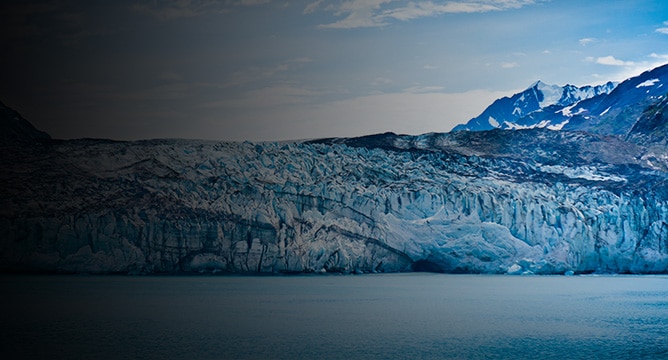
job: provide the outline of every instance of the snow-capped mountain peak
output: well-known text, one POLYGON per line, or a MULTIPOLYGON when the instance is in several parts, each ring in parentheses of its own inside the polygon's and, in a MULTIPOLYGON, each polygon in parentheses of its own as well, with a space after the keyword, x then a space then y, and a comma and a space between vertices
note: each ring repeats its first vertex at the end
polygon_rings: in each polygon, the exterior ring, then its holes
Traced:
POLYGON ((564 90, 561 86, 547 84, 539 80, 530 88, 536 90, 536 98, 538 99, 540 108, 543 108, 557 103, 561 100, 564 90))
POLYGON ((525 90, 510 97, 498 99, 477 117, 472 119, 466 124, 455 127, 453 131, 465 130, 476 131, 490 130, 494 128, 511 129, 544 128, 543 127, 560 129, 564 126, 568 116, 557 116, 553 119, 546 119, 541 113, 553 107, 558 108, 548 113, 552 114, 559 111, 566 112, 570 110, 565 108, 584 100, 592 98, 602 94, 609 94, 618 84, 611 82, 597 86, 586 86, 580 87, 573 85, 560 86, 547 84, 538 80, 525 90), (540 115, 534 120, 535 115, 540 115))
POLYGON ((548 85, 539 80, 522 92, 496 101, 475 118, 464 124, 456 126, 453 131, 465 130, 474 131, 482 131, 497 128, 508 130, 535 128, 546 128, 554 130, 576 130, 608 135, 627 135, 645 108, 661 101, 668 93, 668 64, 648 71, 619 83, 609 82, 595 86, 577 86, 568 84, 564 86, 548 85), (499 126, 491 126, 490 118, 499 126))

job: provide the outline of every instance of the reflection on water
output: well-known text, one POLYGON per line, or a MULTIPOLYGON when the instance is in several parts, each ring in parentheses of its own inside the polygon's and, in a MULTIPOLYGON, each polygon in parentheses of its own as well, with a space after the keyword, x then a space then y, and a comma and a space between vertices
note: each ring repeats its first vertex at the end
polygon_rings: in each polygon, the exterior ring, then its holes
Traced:
POLYGON ((425 273, 351 276, 216 277, 32 276, 0 276, 2 291, 0 346, 0 358, 227 359, 266 359, 449 358, 453 359, 582 358, 647 359, 668 358, 668 276, 609 276, 537 277, 423 274, 425 273))

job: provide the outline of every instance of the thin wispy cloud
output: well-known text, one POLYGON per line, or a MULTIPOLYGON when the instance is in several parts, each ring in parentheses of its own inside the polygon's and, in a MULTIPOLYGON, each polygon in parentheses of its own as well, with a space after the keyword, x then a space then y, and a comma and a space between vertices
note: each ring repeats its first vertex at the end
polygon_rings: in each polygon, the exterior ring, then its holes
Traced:
POLYGON ((330 6, 326 9, 334 9, 334 16, 346 16, 341 20, 332 23, 319 25, 319 28, 345 29, 367 27, 376 27, 388 25, 382 18, 378 16, 378 12, 383 4, 391 2, 391 0, 353 0, 344 2, 335 8, 330 6))
POLYGON ((501 67, 505 69, 515 68, 519 66, 519 64, 515 62, 503 62, 502 64, 501 62, 501 67))
POLYGON ((304 14, 310 14, 316 11, 319 7, 322 4, 323 0, 318 0, 311 3, 310 3, 304 8, 303 13, 304 14))
POLYGON ((289 62, 294 63, 308 63, 313 62, 313 59, 312 59, 308 57, 301 57, 290 60, 289 62))
POLYGON ((579 40, 579 44, 582 46, 586 46, 596 41, 596 39, 592 38, 583 38, 579 40))
POLYGON ((664 21, 663 23, 664 27, 657 28, 656 31, 657 32, 663 34, 668 34, 668 21, 664 21))
POLYGON ((406 6, 385 11, 380 17, 385 18, 393 18, 399 20, 405 21, 423 17, 428 17, 435 16, 446 13, 469 13, 484 12, 502 10, 502 8, 488 3, 464 2, 450 2, 439 4, 428 1, 422 2, 411 2, 406 6))
MULTIPOLYGON (((535 3, 535 0, 496 0, 442 1, 438 2, 428 1, 414 1, 370 0, 351 0, 344 2, 337 6, 329 6, 325 8, 334 12, 334 16, 346 16, 342 19, 332 23, 320 25, 319 28, 342 28, 346 29, 362 27, 377 27, 389 25, 393 20, 407 21, 425 17, 432 17, 449 13, 478 13, 516 9, 535 3), (390 7, 390 2, 395 5, 390 7)), ((322 2, 317 1, 308 5, 303 13, 312 13, 322 2)))
POLYGON ((414 86, 404 89, 403 92, 408 93, 416 94, 425 93, 433 93, 440 92, 445 88, 441 86, 414 86))
POLYGON ((376 87, 388 85, 394 82, 390 79, 385 77, 378 77, 374 79, 370 84, 372 87, 376 87))
POLYGON ((271 2, 273 0, 242 0, 236 3, 239 5, 246 6, 253 6, 267 4, 271 2))

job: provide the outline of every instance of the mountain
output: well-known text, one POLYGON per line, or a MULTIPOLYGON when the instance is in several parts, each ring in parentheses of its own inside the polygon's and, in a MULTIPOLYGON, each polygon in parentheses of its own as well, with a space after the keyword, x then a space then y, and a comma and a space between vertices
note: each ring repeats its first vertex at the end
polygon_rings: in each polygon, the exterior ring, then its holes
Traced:
POLYGON ((513 129, 542 128, 547 127, 553 129, 559 129, 563 120, 568 118, 564 116, 555 116, 560 110, 565 109, 583 100, 592 98, 603 94, 607 94, 615 88, 616 84, 611 82, 596 87, 588 86, 579 87, 572 85, 566 85, 562 87, 554 85, 548 85, 542 82, 538 81, 522 92, 514 95, 510 98, 506 97, 497 100, 487 108, 477 117, 470 120, 467 124, 456 126, 453 131, 467 130, 472 131, 483 131, 497 128, 502 129, 513 129), (550 118, 542 117, 538 119, 533 118, 537 112, 545 112, 552 114, 550 118))
POLYGON ((583 131, 600 134, 626 135, 631 129, 646 108, 662 101, 668 91, 668 64, 645 72, 640 75, 624 81, 608 94, 597 98, 593 98, 580 102, 569 110, 576 110, 563 129, 583 131))
POLYGON ((32 142, 51 138, 47 133, 38 130, 30 123, 26 120, 16 111, 7 107, 0 101, 0 128, 2 131, 0 134, 0 145, 14 145, 18 143, 32 143, 32 142))
POLYGON ((638 119, 633 125, 626 138, 637 143, 648 144, 655 144, 668 145, 668 97, 662 97, 658 102, 646 108, 638 119))
POLYGON ((619 84, 609 82, 603 85, 578 87, 571 85, 562 87, 545 84, 539 81, 520 93, 497 100, 477 117, 464 124, 456 126, 452 131, 484 131, 496 128, 508 130, 535 128, 546 128, 552 130, 584 131, 606 135, 627 135, 645 108, 661 101, 668 91, 668 63, 626 80, 619 84))
POLYGON ((4 138, 0 180, 0 271, 99 273, 261 273, 433 271, 455 273, 556 274, 569 273, 668 273, 668 143, 667 98, 662 94, 665 66, 607 88, 552 87, 538 82, 518 96, 497 100, 486 114, 517 113, 514 123, 533 128, 520 130, 459 131, 411 136, 388 133, 352 138, 338 138, 276 143, 225 142, 182 140, 115 141, 90 139, 61 141, 49 139, 12 110, 3 106, 0 125, 4 138), (529 119, 538 119, 551 111, 567 118, 560 131, 529 125, 529 119))

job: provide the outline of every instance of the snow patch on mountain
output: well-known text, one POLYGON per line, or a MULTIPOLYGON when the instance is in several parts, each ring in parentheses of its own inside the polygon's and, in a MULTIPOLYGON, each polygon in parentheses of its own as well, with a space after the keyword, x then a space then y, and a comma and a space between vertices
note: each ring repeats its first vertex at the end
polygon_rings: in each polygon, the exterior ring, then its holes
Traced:
POLYGON ((557 131, 562 130, 564 126, 566 126, 569 122, 571 120, 566 120, 558 124, 546 126, 550 130, 557 131))
POLYGON ((570 117, 572 114, 571 110, 576 106, 577 106, 577 103, 569 106, 567 106, 557 111, 556 113, 561 113, 562 115, 570 117))
POLYGON ((647 80, 637 85, 636 84, 636 88, 645 87, 649 87, 653 86, 658 82, 661 80, 654 78, 656 79, 653 79, 647 80))
POLYGON ((560 113, 565 116, 570 117, 577 115, 579 115, 586 112, 587 110, 581 107, 579 108, 574 112, 573 113, 573 108, 577 107, 579 103, 578 103, 571 105, 557 111, 556 113, 560 113))
POLYGON ((524 130, 529 129, 544 128, 549 126, 551 122, 549 120, 545 120, 537 124, 527 125, 521 125, 514 123, 508 122, 504 122, 505 126, 505 129, 514 130, 524 130))

